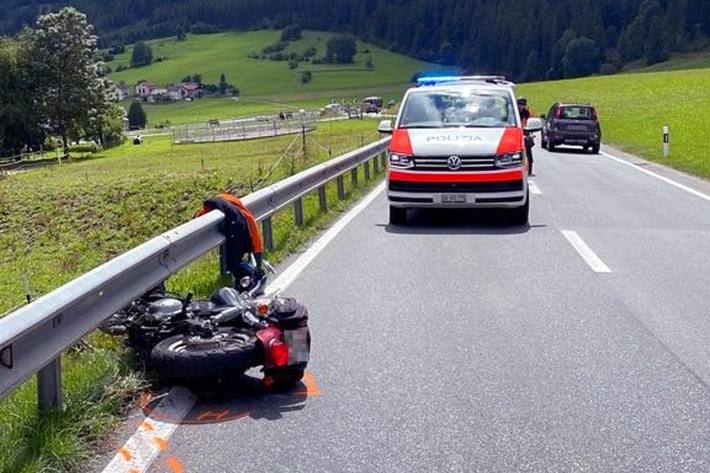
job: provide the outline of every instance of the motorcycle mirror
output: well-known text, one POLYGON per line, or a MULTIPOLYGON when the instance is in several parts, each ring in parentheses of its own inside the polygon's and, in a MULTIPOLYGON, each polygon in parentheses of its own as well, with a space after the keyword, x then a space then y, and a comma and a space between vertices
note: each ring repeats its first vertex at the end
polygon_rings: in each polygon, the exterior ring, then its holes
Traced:
POLYGON ((252 280, 251 276, 245 276, 240 279, 240 286, 242 289, 246 289, 252 284, 252 280))
POLYGON ((268 261, 264 260, 263 259, 262 263, 266 268, 269 273, 275 274, 276 272, 274 268, 268 261))
POLYGON ((544 125, 542 119, 538 118, 530 118, 527 123, 525 127, 525 132, 530 133, 538 132, 541 131, 544 125))

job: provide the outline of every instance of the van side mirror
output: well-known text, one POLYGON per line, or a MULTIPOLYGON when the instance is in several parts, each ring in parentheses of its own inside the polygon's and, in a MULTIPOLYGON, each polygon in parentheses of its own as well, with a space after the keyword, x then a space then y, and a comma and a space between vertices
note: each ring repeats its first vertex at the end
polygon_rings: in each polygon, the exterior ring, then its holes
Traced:
POLYGON ((538 132, 542 130, 544 125, 543 119, 539 118, 529 118, 525 127, 525 132, 530 133, 538 132))
POLYGON ((379 123, 378 129, 379 133, 386 134, 392 134, 393 132, 392 120, 384 120, 379 123))

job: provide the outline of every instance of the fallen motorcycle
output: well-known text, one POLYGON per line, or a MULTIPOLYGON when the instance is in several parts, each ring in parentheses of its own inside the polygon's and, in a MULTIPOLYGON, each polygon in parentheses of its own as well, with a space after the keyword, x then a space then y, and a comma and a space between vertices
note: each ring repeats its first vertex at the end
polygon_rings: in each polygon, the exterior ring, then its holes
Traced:
POLYGON ((241 291, 228 287, 217 289, 209 300, 193 300, 192 294, 183 297, 166 293, 162 286, 149 292, 107 320, 100 328, 107 333, 126 336, 126 342, 160 378, 168 382, 187 383, 210 379, 223 379, 241 374, 253 367, 262 366, 265 385, 284 388, 294 385, 302 378, 310 356, 310 337, 307 309, 294 299, 277 296, 259 297, 266 279, 254 285, 247 281, 240 281, 240 287, 250 289, 241 291))

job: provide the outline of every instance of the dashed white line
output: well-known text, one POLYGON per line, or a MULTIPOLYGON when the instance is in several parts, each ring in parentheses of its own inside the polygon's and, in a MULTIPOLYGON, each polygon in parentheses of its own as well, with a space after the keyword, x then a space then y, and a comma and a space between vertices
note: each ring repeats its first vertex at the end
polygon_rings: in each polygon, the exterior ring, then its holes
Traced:
POLYGON ((671 179, 638 166, 631 162, 622 159, 602 151, 602 155, 619 163, 629 166, 634 169, 667 183, 677 188, 710 202, 710 195, 708 195, 690 187, 677 182, 671 179))
POLYGON ((529 188, 531 193, 535 195, 541 195, 543 194, 539 187, 537 185, 534 180, 528 180, 528 182, 529 188))
POLYGON ((567 240, 593 270, 598 273, 611 273, 610 269, 594 252, 575 231, 567 230, 560 230, 567 240))

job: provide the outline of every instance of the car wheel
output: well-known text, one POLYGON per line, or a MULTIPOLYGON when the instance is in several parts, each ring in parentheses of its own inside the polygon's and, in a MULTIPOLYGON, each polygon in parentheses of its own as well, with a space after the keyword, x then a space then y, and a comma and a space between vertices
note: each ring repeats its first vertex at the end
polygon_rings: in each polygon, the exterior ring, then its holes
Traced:
POLYGON ((391 225, 402 225, 406 224, 407 218, 407 209, 390 206, 389 213, 389 219, 391 225))
POLYGON ((595 154, 599 154, 600 152, 600 145, 598 144, 596 144, 592 146, 592 153, 595 154))
POLYGON ((556 148, 556 147, 552 142, 548 142, 547 150, 550 152, 554 152, 556 148))
POLYGON ((518 226, 523 226, 528 224, 529 220, 529 204, 530 206, 529 192, 526 196, 526 203, 522 206, 517 208, 509 209, 507 212, 507 220, 511 225, 518 226))

